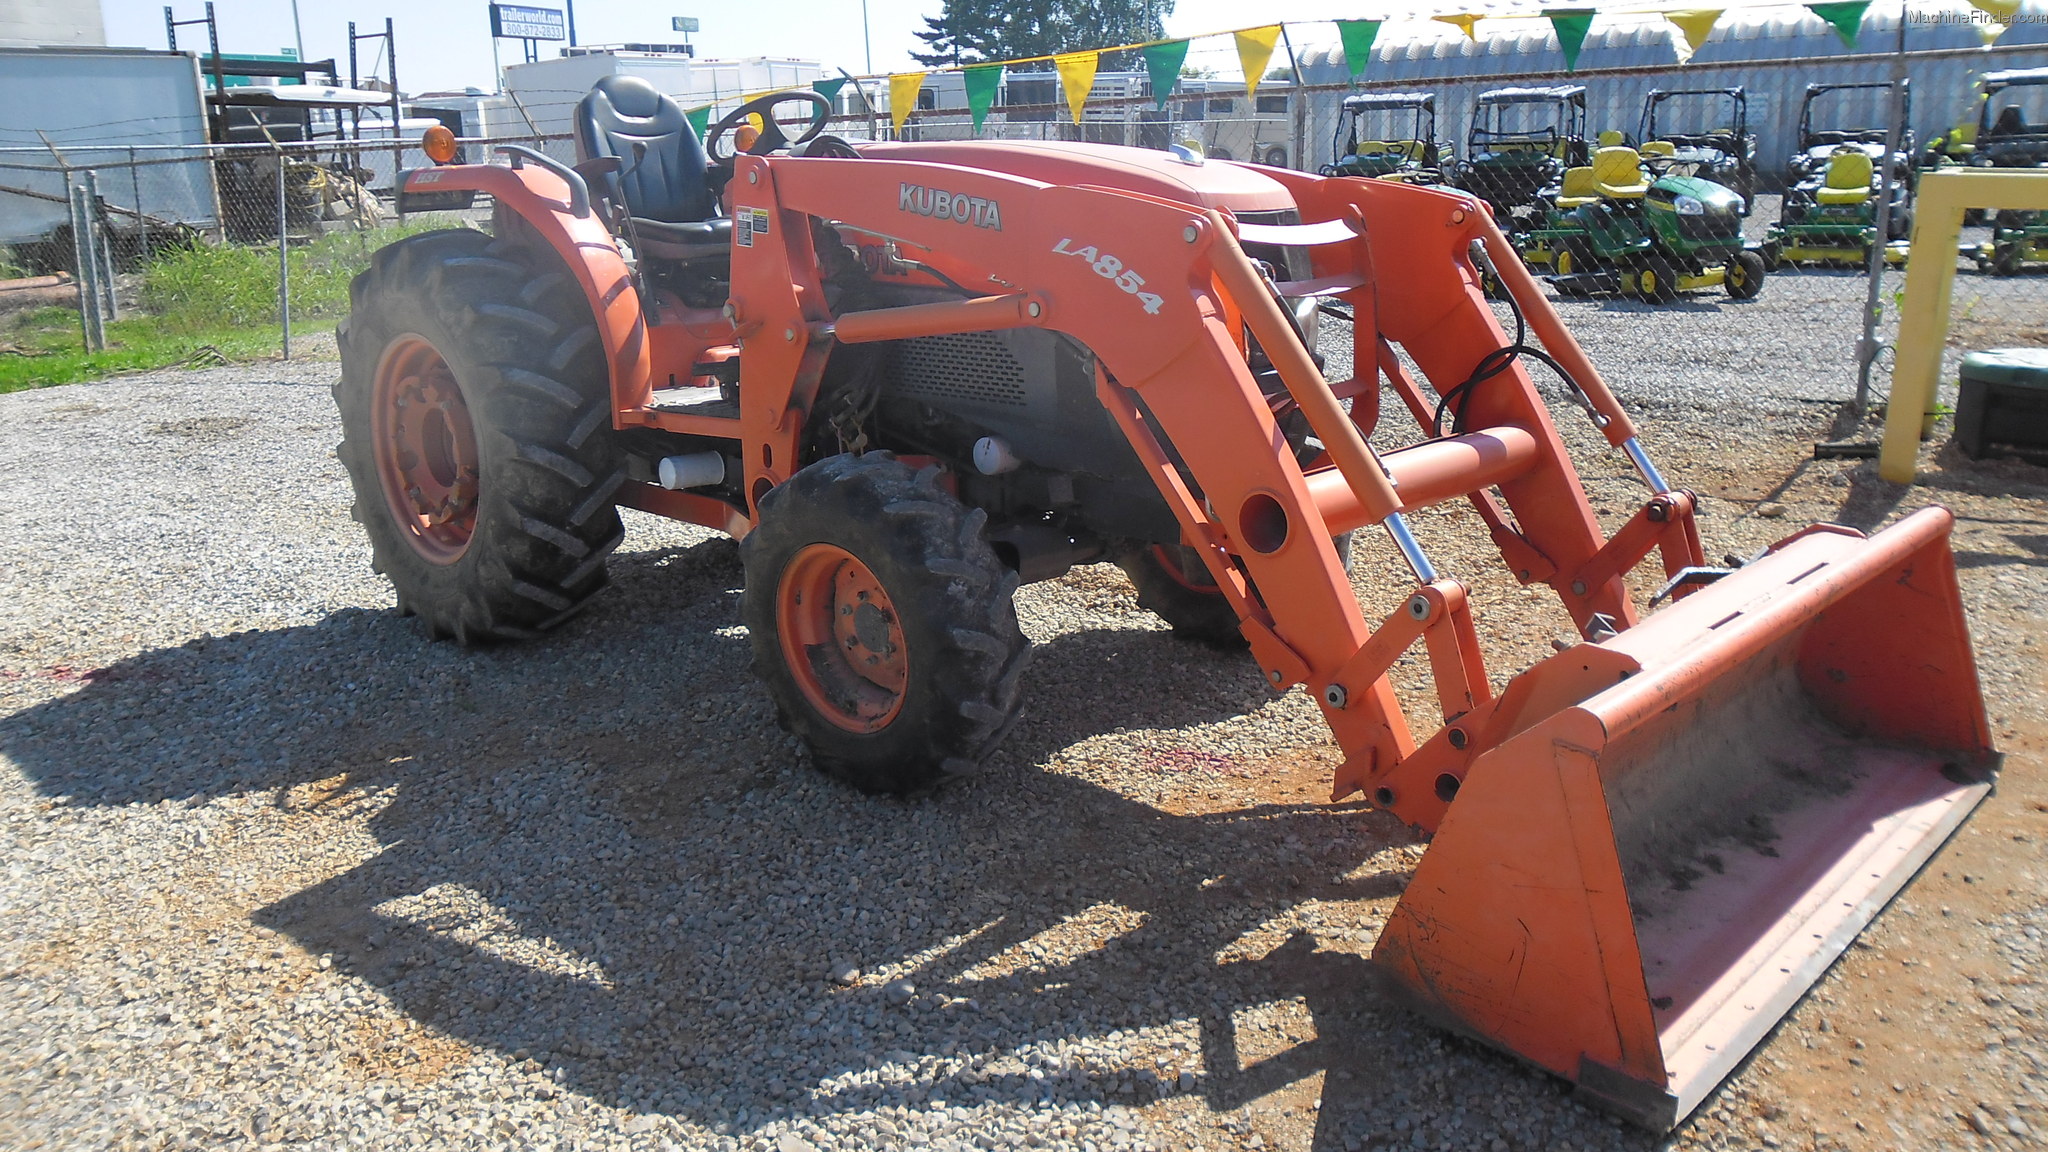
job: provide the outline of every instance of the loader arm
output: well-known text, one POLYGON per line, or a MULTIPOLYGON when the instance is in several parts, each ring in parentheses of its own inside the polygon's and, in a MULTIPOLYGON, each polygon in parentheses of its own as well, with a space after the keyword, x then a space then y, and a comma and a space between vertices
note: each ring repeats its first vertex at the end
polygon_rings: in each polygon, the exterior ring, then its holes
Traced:
POLYGON ((732 319, 741 337, 747 487, 753 499, 788 478, 830 345, 1035 326, 1069 334, 1098 358, 1097 394, 1232 607, 1270 685, 1310 690, 1346 756, 1335 783, 1437 835, 1374 952, 1391 988, 1428 1014, 1567 1078, 1600 1102, 1652 1127, 1669 1127, 1696 1106, 1987 792, 1994 759, 1947 542, 1948 515, 1926 511, 1870 541, 1847 529, 1808 529, 1746 569, 1704 586, 1675 579, 1701 562, 1691 494, 1670 488, 1639 446, 1633 426, 1476 199, 1402 184, 1280 174, 1305 224, 1242 224, 1213 204, 925 161, 741 158, 733 211, 752 221, 733 257, 732 319), (1587 639, 1492 690, 1463 582, 1437 570, 1406 528, 1406 511, 1458 498, 1474 502, 1518 578, 1552 587, 1587 639), (1649 489, 1642 507, 1612 538, 1601 532, 1539 390, 1480 291, 1477 261, 1490 262, 1527 326, 1610 444, 1625 451, 1649 489), (984 276, 962 301, 834 314, 825 307, 808 222, 813 216, 934 253, 984 276), (1414 572, 1415 590, 1381 616, 1364 612, 1330 539, 1335 531, 1381 526, 1414 572), (1331 385, 1282 307, 1283 297, 1338 298, 1351 308, 1360 377, 1331 385), (1255 342, 1325 445, 1325 460, 1299 465, 1247 360, 1255 342), (1419 641, 1431 662, 1442 724, 1419 737, 1398 708, 1388 671, 1419 641), (1420 444, 1379 454, 1366 443, 1383 380, 1424 429, 1420 444), (1680 601, 1639 621, 1625 578, 1655 551, 1680 601), (1309 249, 1314 282, 1277 285, 1243 245, 1309 249))

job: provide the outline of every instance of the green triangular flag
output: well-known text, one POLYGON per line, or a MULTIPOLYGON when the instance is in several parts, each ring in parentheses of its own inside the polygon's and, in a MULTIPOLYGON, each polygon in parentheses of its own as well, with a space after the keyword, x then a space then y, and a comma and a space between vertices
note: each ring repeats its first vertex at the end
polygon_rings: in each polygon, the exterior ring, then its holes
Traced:
POLYGON ((1382 22, 1371 20, 1337 20, 1337 25, 1350 77, 1356 79, 1366 70, 1370 62, 1372 49, 1382 22))
POLYGON ((1834 27, 1846 47, 1854 50, 1864 12, 1869 5, 1869 0, 1846 0, 1846 2, 1816 3, 1804 5, 1808 10, 1834 27))
POLYGON ((1181 69, 1188 51, 1189 41, 1175 40, 1146 45, 1142 51, 1150 80, 1151 90, 1157 109, 1163 111, 1178 82, 1181 69))
POLYGON ((963 76, 966 98, 971 114, 973 127, 976 133, 980 132, 985 118, 995 98, 1003 73, 1003 64, 997 63, 971 66, 965 68, 963 76))
POLYGON ((823 79, 812 82, 811 88, 827 100, 836 103, 838 95, 848 81, 846 77, 836 77, 838 78, 823 79))
POLYGON ((1584 40, 1587 35, 1596 13, 1591 9, 1562 9, 1546 12, 1553 25, 1566 66, 1567 73, 1573 71, 1584 40))
POLYGON ((712 108, 707 106, 686 112, 686 120, 701 141, 708 128, 712 108))

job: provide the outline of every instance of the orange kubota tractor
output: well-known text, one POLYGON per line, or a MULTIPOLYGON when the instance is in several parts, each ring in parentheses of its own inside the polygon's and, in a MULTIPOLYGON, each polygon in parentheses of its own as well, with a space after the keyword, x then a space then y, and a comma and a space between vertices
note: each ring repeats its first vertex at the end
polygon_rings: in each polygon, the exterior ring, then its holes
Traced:
POLYGON ((705 151, 674 104, 637 79, 607 78, 579 107, 579 165, 508 147, 510 163, 413 170, 405 191, 475 190, 496 203, 492 228, 418 234, 378 252, 342 329, 342 452, 378 564, 431 633, 470 642, 530 637, 577 611, 601 587, 624 505, 739 536, 757 674, 820 768, 865 789, 915 793, 975 767, 1015 718, 1026 647, 1010 600, 1015 587, 1096 560, 1122 564, 1148 604, 1184 633, 1245 642, 1274 689, 1311 692, 1345 754, 1332 794, 1362 793, 1433 837, 1373 954, 1390 985, 1426 1014, 1568 1079, 1596 1101, 1653 1128, 1670 1127, 1700 1103, 1989 791, 1995 763, 1949 548, 1950 515, 1931 508, 1873 537, 1825 524, 1798 532, 1732 573, 1704 567, 1691 496, 1658 475, 1621 408, 1477 200, 1454 190, 1296 173, 1109 146, 1007 142, 851 144, 819 133, 828 109, 807 92, 756 99, 712 127, 705 151), (1554 590, 1584 639, 1491 689, 1464 583, 1434 568, 1403 522, 1416 508, 1470 500, 1516 578, 1554 590), (1605 537, 1527 367, 1552 372, 1648 489, 1632 519, 1605 537), (1362 612, 1346 573, 1344 534, 1376 526, 1414 571, 1414 591, 1380 617, 1362 612), (1420 733, 1404 719, 1387 672, 1418 641, 1426 650, 1442 705, 1420 733), (1318 312, 1348 321, 1357 373, 1330 383, 1310 337, 1318 312), (1387 393, 1417 420, 1415 443, 1379 454, 1367 445, 1387 393), (1654 551, 1669 582, 1644 616, 1624 577, 1654 551), (1514 303, 1510 337, 1479 290, 1488 265, 1514 303), (796 140, 777 117, 795 102, 809 118, 796 140))

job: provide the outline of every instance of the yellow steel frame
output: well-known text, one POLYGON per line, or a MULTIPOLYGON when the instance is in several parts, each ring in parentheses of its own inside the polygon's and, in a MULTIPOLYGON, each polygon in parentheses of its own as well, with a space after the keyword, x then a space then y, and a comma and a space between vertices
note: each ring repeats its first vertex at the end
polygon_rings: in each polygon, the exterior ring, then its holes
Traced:
POLYGON ((1948 331, 1962 217, 1966 208, 2048 210, 2048 170, 1973 169, 1931 172, 1921 175, 1916 192, 1916 208, 1893 378, 1879 460, 1880 476, 1895 483, 1913 482, 1919 442, 1935 407, 1941 355, 1948 331))

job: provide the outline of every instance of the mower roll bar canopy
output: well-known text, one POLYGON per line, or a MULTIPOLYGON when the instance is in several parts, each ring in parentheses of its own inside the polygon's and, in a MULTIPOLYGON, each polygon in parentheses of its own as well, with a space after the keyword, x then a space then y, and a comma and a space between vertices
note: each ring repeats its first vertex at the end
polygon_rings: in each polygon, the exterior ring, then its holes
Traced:
POLYGON ((1639 139, 1646 141, 1653 139, 1671 139, 1689 142, 1706 140, 1715 137, 1731 136, 1738 141, 1747 134, 1747 108, 1746 89, 1740 85, 1732 87, 1671 90, 1653 89, 1647 94, 1639 130, 1639 139), (1658 134, 1655 129, 1657 106, 1676 97, 1725 96, 1731 98, 1734 114, 1732 124, 1726 132, 1718 130, 1701 133, 1658 134))
MULTIPOLYGON (((1854 90, 1870 90, 1889 91, 1892 81, 1865 81, 1857 82, 1809 84, 1802 99, 1798 130, 1798 147, 1803 151, 1822 145, 1850 143, 1885 143, 1888 129, 1880 123, 1875 128, 1816 132, 1812 128, 1813 103, 1817 97, 1830 92, 1854 90)), ((1907 80, 1902 107, 1903 119, 1908 127, 1902 135, 1902 145, 1907 152, 1911 151, 1911 133, 1910 80, 1907 80)))
POLYGON ((1435 93, 1402 93, 1376 93, 1347 96, 1342 103, 1342 110, 1353 112, 1381 108, 1418 108, 1434 112, 1435 93))
POLYGON ((1479 106, 1547 101, 1565 101, 1584 107, 1586 88, 1578 85, 1539 87, 1508 87, 1490 90, 1480 94, 1476 102, 1479 106))
POLYGON ((2030 87, 2048 85, 2048 68, 2009 70, 1985 74, 1981 79, 1981 95, 1979 111, 1979 142, 1986 137, 2009 138, 2048 134, 2048 122, 2029 123, 2018 105, 2005 104, 1995 111, 1992 97, 2002 90, 2013 87, 2030 87))

